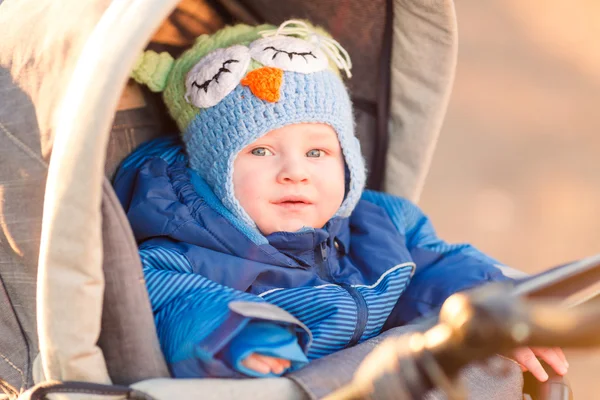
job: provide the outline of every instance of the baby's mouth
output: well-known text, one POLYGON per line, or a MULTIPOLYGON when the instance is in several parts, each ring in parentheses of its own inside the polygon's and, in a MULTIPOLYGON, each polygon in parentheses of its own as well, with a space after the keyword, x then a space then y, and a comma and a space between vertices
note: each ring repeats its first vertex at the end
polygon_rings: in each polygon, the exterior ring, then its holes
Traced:
POLYGON ((312 203, 309 199, 302 196, 285 196, 273 202, 273 204, 290 209, 298 209, 303 208, 307 206, 312 205, 312 203))

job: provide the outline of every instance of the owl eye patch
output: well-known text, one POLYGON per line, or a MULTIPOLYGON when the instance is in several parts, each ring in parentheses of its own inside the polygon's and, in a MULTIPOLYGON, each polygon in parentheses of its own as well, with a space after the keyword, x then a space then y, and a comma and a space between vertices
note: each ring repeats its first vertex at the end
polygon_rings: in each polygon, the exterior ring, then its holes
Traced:
POLYGON ((273 60, 280 54, 287 54, 290 60, 290 62, 293 58, 293 56, 298 56, 303 57, 306 62, 308 62, 307 56, 308 57, 309 56, 316 60, 317 58, 313 53, 312 51, 300 52, 280 50, 272 46, 268 46, 262 51, 273 50, 274 52, 272 59, 273 60))
MULTIPOLYGON (((352 64, 349 54, 337 41, 319 31, 305 22, 300 20, 291 19, 283 22, 278 28, 262 30, 258 33, 265 39, 255 41, 250 45, 251 51, 255 48, 257 44, 274 43, 287 43, 294 47, 307 47, 297 40, 303 40, 309 43, 308 47, 318 50, 317 59, 322 55, 328 59, 325 64, 329 61, 340 69, 345 71, 348 78, 352 76, 351 72, 352 64)), ((316 69, 315 66, 311 66, 311 71, 307 71, 308 67, 294 72, 310 73, 322 69, 316 69)), ((292 56, 290 56, 290 63, 292 60, 292 56)), ((320 68, 324 65, 321 63, 320 68)), ((283 47, 287 50, 289 48, 283 47)))
POLYGON ((227 65, 233 63, 239 63, 239 60, 231 59, 224 62, 221 67, 217 72, 212 78, 205 81, 199 85, 196 80, 192 83, 192 87, 198 88, 199 89, 203 89, 205 93, 207 93, 209 84, 214 81, 219 84, 218 80, 222 73, 231 73, 231 70, 227 68, 227 65))
POLYGON ((185 99, 189 103, 199 108, 206 108, 211 107, 217 104, 226 96, 232 92, 246 73, 251 59, 249 48, 241 45, 236 45, 226 48, 217 49, 202 58, 187 74, 185 83, 186 89, 185 99))
POLYGON ((276 68, 286 71, 308 74, 326 70, 329 62, 322 50, 313 43, 299 38, 287 36, 272 36, 259 39, 251 43, 249 47, 252 58, 265 66, 276 68))

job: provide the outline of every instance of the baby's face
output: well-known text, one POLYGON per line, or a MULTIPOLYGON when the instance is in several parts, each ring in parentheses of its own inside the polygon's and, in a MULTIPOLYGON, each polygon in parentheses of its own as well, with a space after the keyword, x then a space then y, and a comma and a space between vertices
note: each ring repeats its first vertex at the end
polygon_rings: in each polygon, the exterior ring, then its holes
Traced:
POLYGON ((345 187, 344 159, 336 133, 330 125, 317 123, 304 123, 287 126, 272 131, 240 151, 234 162, 233 179, 235 195, 241 205, 253 220, 264 235, 280 231, 294 232, 304 227, 321 228, 335 214, 344 199, 345 187))

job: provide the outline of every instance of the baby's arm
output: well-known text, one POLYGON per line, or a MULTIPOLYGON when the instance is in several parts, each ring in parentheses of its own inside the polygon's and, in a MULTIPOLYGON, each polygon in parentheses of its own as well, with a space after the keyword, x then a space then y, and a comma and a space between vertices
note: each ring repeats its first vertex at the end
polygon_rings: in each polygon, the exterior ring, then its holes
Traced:
MULTIPOLYGON (((499 263, 468 244, 449 244, 438 237, 431 222, 416 205, 405 199, 378 192, 366 191, 362 198, 384 208, 400 233, 404 235, 407 247, 416 265, 416 271, 407 288, 398 301, 385 324, 385 329, 410 323, 420 316, 431 313, 440 307, 447 298, 454 293, 493 281, 509 280, 498 267, 499 263)), ((561 348, 529 348, 525 347, 515 351, 511 358, 518 362, 522 369, 529 370, 539 381, 545 381, 548 377, 536 356, 544 360, 560 375, 564 375, 569 367, 561 348)))
POLYGON ((247 375, 258 377, 279 376, 290 368, 300 368, 309 362, 298 343, 296 335, 288 328, 272 322, 264 321, 251 321, 230 343, 221 356, 231 366, 238 371, 247 375))
POLYGON ((438 237, 431 222, 416 205, 406 199, 379 192, 365 191, 363 199, 379 206, 385 210, 399 233, 403 236, 404 242, 397 244, 407 248, 416 267, 415 271, 406 289, 398 301, 388 320, 384 329, 409 323, 421 316, 431 313, 440 308, 444 301, 451 295, 488 282, 509 280, 498 267, 500 263, 480 252, 469 244, 449 244, 438 237))
MULTIPOLYGON (((490 282, 497 281, 509 280, 498 267, 499 263, 468 244, 451 245, 438 238, 432 225, 428 218, 414 205, 409 204, 406 208, 405 216, 407 223, 407 240, 411 254, 417 265, 417 274, 407 289, 404 300, 412 298, 419 308, 419 296, 416 291, 428 293, 431 295, 420 299, 432 301, 437 308, 451 294, 490 282)), ((548 375, 537 358, 538 356, 560 375, 567 374, 568 363, 563 352, 560 348, 533 348, 523 347, 514 351, 511 358, 518 362, 522 369, 530 372, 540 381, 548 380, 548 375)))
MULTIPOLYGON (((244 367, 241 362, 251 353, 265 354, 264 347, 276 352, 279 341, 272 339, 283 338, 280 332, 257 332, 257 327, 264 325, 271 325, 285 332, 285 338, 291 347, 295 346, 296 353, 304 356, 297 339, 295 325, 289 322, 263 321, 249 315, 265 313, 266 306, 269 315, 273 313, 275 306, 269 305, 260 297, 218 284, 198 274, 194 273, 187 259, 174 250, 163 247, 153 247, 148 246, 140 250, 146 283, 155 319, 158 337, 169 368, 175 377, 240 377, 240 373, 253 376, 263 376, 244 367), (237 302, 244 307, 234 307, 237 302)), ((298 355, 297 367, 303 365, 298 355)), ((265 353, 278 358, 278 354, 265 353)), ((282 313, 286 314, 284 310, 277 309, 282 313)))

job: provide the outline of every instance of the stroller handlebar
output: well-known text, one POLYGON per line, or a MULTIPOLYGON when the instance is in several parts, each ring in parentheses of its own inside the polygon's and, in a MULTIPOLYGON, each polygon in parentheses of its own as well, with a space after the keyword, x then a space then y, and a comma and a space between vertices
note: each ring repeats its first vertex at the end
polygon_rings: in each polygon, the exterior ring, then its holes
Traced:
POLYGON ((527 299, 506 295, 507 291, 505 284, 495 284, 473 290, 469 293, 458 293, 447 299, 440 312, 439 325, 445 326, 452 331, 453 338, 468 347, 493 347, 486 355, 494 354, 522 346, 540 346, 585 347, 600 346, 600 307, 594 302, 583 304, 576 307, 568 308, 555 301, 527 299))
POLYGON ((600 307, 592 302, 571 308, 561 306, 555 301, 526 299, 506 294, 510 292, 507 283, 496 283, 451 296, 444 303, 439 315, 439 322, 427 331, 388 339, 379 346, 363 361, 351 384, 330 395, 327 399, 400 399, 404 400, 421 399, 431 388, 438 387, 445 391, 449 399, 462 399, 466 397, 454 380, 461 368, 475 361, 486 359, 493 355, 505 353, 517 347, 528 346, 592 347, 600 345, 600 307))

